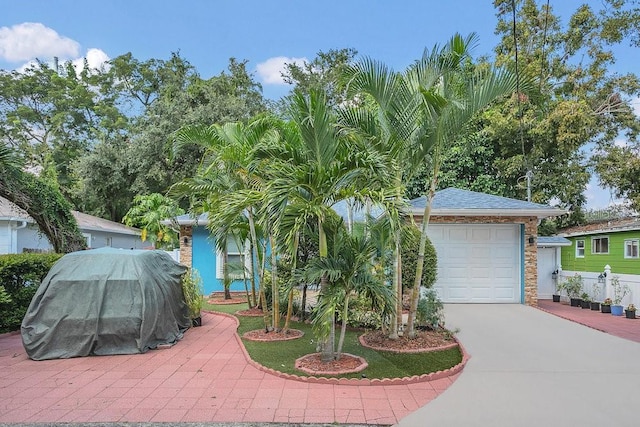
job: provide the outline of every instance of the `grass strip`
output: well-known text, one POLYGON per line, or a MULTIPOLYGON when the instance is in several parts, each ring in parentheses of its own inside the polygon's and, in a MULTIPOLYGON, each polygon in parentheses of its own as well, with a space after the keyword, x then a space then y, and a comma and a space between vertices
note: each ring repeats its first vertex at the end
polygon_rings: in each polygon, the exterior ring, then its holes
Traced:
MULTIPOLYGON (((450 368, 462 361, 462 354, 458 348, 426 353, 396 353, 373 350, 360 345, 358 338, 363 332, 358 330, 348 330, 346 334, 343 352, 364 357, 369 366, 363 371, 359 373, 339 375, 344 378, 359 378, 365 375, 368 379, 381 378, 398 378, 426 374, 450 368)), ((309 324, 297 322, 291 322, 291 328, 300 330, 304 332, 304 336, 296 340, 269 342, 257 342, 242 339, 251 358, 262 365, 284 373, 300 375, 305 375, 294 368, 295 360, 304 355, 316 352, 316 343, 309 324)), ((239 323, 238 332, 240 336, 248 331, 264 328, 263 318, 259 317, 249 317, 237 316, 239 323)), ((246 304, 226 305, 209 304, 205 302, 203 309, 233 314, 237 311, 247 309, 246 304)))

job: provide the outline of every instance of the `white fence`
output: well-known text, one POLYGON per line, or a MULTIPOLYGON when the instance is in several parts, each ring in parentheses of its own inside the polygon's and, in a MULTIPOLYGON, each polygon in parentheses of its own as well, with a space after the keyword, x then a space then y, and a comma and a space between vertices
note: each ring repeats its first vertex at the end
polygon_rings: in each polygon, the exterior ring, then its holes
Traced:
POLYGON ((558 274, 558 284, 570 277, 579 274, 583 279, 584 286, 582 292, 586 292, 590 296, 592 300, 600 302, 606 298, 613 298, 613 289, 611 285, 611 281, 613 277, 617 277, 622 286, 627 285, 630 291, 622 300, 621 304, 625 307, 632 302, 636 307, 640 307, 640 275, 618 274, 610 270, 608 265, 603 268, 603 273, 606 273, 606 277, 601 273, 561 270, 558 274))
POLYGON ((180 251, 179 249, 175 249, 171 251, 164 251, 168 254, 177 262, 180 262, 180 251))

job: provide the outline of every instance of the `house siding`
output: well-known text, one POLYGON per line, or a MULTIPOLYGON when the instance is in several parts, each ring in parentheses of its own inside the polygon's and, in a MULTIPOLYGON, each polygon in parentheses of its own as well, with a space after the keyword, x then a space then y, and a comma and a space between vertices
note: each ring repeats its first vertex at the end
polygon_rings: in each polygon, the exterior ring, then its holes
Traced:
POLYGON ((621 274, 636 274, 640 275, 640 259, 624 259, 624 252, 625 249, 624 244, 625 240, 636 239, 640 240, 640 230, 632 231, 613 231, 589 235, 579 236, 567 237, 571 242, 571 246, 563 247, 561 252, 562 268, 565 270, 595 272, 602 272, 605 265, 610 265, 612 270, 621 274), (609 237, 609 254, 592 254, 592 238, 596 237, 609 237), (576 258, 576 240, 584 240, 585 244, 584 258, 576 258))
MULTIPOLYGON (((224 285, 222 279, 217 278, 217 261, 215 241, 210 235, 209 231, 203 226, 198 226, 182 225, 180 228, 180 262, 184 265, 198 271, 203 283, 204 294, 208 295, 214 292, 220 292, 224 291, 224 285)), ((244 282, 241 280, 234 280, 231 285, 230 291, 244 291, 244 282)))

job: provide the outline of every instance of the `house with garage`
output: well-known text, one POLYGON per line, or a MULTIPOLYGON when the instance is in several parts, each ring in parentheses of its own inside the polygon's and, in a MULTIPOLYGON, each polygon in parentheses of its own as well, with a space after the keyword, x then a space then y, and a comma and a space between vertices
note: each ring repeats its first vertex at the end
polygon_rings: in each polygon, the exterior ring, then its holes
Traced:
MULTIPOLYGON (((438 259, 438 277, 435 287, 444 303, 519 303, 533 305, 537 304, 537 224, 543 218, 560 215, 565 211, 549 206, 459 189, 449 188, 436 193, 432 207, 428 234, 437 251, 438 259)), ((206 228, 208 222, 205 214, 195 218, 185 215, 175 218, 180 227, 180 261, 184 264, 197 269, 203 279, 205 292, 221 291, 224 254, 217 250, 206 228)), ((425 196, 410 201, 410 213, 420 225, 426 201, 425 196)), ((227 259, 239 259, 243 256, 242 248, 233 247, 228 248, 227 259)), ((241 290, 245 287, 241 281, 233 281, 231 290, 241 290)))
MULTIPOLYGON (((0 254, 14 254, 26 252, 47 252, 53 249, 45 235, 41 233, 37 224, 25 211, 6 199, 0 196, 0 254)), ((143 249, 145 245, 141 239, 141 230, 76 211, 72 211, 80 230, 87 241, 87 248, 109 247, 129 249, 143 249)))

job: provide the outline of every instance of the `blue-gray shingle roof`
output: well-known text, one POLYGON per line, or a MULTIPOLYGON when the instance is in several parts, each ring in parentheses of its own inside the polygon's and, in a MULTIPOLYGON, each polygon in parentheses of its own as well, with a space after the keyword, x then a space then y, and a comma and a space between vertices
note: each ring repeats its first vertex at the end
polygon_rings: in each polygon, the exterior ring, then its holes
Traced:
POLYGON ((561 236, 538 236, 537 241, 537 246, 541 247, 548 246, 571 246, 571 241, 561 236))
MULTIPOLYGON (((455 214, 457 210, 462 215, 484 214, 509 215, 520 214, 535 215, 543 217, 563 214, 563 211, 546 205, 498 196, 454 188, 449 188, 436 192, 434 198, 432 206, 432 213, 436 214, 440 213, 455 214)), ((424 209, 428 199, 424 196, 419 198, 411 200, 410 204, 414 213, 420 213, 419 211, 424 209)))

